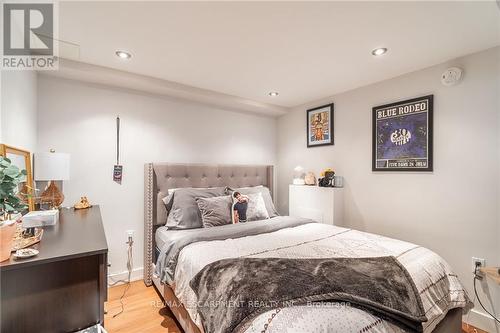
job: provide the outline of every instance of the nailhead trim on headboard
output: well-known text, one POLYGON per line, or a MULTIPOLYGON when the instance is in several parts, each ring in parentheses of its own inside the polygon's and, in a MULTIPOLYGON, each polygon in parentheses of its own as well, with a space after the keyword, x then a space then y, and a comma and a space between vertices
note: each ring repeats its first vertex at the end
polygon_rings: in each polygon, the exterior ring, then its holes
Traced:
POLYGON ((145 220, 144 245, 144 265, 143 271, 144 281, 147 286, 152 286, 152 278, 153 270, 152 266, 153 246, 153 239, 152 241, 153 233, 153 163, 149 163, 145 165, 145 204, 144 208, 145 220))

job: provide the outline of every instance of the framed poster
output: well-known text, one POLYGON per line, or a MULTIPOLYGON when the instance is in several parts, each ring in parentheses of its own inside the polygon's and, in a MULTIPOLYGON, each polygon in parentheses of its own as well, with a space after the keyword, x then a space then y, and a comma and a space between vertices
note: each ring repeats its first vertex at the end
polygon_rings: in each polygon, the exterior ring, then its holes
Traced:
POLYGON ((372 145, 372 171, 433 171, 433 95, 427 95, 422 97, 385 105, 374 107, 372 110, 373 114, 372 145))
POLYGON ((334 145, 333 119, 334 105, 332 102, 331 104, 324 105, 319 107, 307 110, 307 147, 312 147, 328 145, 334 145))

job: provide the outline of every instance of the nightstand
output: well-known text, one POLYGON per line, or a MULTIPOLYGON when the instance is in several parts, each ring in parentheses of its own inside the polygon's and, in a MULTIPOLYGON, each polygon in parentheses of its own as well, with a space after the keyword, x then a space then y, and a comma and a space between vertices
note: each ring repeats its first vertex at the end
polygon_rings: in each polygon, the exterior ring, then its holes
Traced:
POLYGON ((333 225, 342 225, 343 219, 343 188, 322 187, 303 185, 289 185, 289 215, 298 217, 309 218, 322 223, 333 225))

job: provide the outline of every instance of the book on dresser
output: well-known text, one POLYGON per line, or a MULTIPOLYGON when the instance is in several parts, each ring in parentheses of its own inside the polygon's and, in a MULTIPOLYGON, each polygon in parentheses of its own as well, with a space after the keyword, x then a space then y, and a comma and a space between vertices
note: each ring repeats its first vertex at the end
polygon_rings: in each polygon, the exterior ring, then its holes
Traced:
POLYGON ((37 256, 27 259, 17 260, 11 255, 10 259, 0 263, 1 293, 0 309, 1 321, 0 332, 51 332, 74 332, 104 322, 104 303, 107 297, 107 254, 108 250, 99 205, 85 210, 61 209, 59 213, 59 223, 45 227, 41 242, 33 246, 40 252, 37 256))
POLYGON ((302 185, 289 185, 289 215, 299 217, 309 218, 322 223, 334 225, 342 225, 343 219, 343 188, 325 187, 302 185))

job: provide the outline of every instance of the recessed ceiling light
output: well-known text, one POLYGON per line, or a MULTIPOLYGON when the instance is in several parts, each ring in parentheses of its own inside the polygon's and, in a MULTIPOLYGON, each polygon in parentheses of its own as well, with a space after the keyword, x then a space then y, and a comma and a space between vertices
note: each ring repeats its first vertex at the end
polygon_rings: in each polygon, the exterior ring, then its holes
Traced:
POLYGON ((278 96, 280 94, 277 92, 269 92, 269 96, 274 97, 278 96))
POLYGON ((371 51, 373 52, 371 52, 373 56, 380 56, 386 53, 388 49, 386 48, 377 48, 373 50, 371 51))
POLYGON ((122 59, 129 59, 133 56, 131 54, 125 51, 122 51, 120 50, 115 52, 118 57, 122 59))

